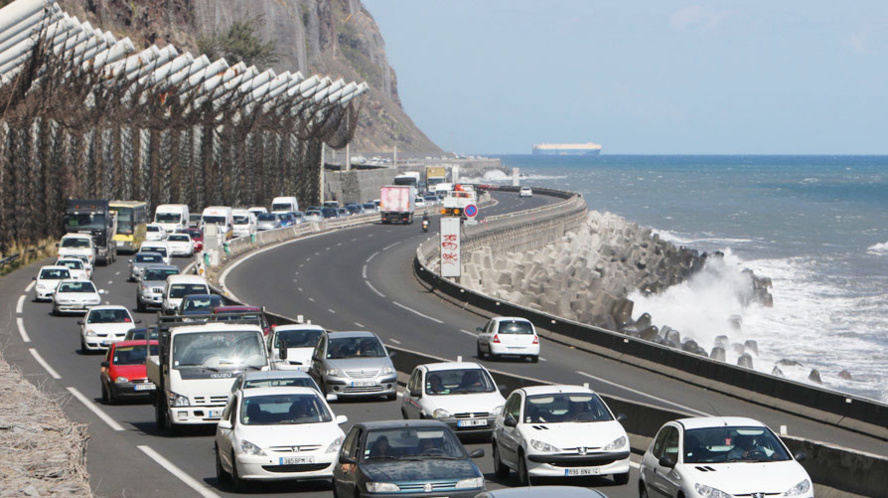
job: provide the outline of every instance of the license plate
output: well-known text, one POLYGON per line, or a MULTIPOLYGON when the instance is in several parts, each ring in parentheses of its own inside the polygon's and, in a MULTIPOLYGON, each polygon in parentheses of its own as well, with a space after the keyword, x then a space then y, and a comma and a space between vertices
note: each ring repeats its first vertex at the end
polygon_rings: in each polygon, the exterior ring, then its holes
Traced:
POLYGON ((297 457, 279 457, 279 465, 291 465, 306 464, 310 464, 315 462, 315 456, 301 456, 297 457))
POLYGON ((146 383, 144 384, 138 384, 134 386, 134 390, 137 391, 142 391, 155 390, 156 386, 152 383, 146 383))
POLYGON ((600 475, 600 467, 586 467, 584 468, 575 468, 565 469, 565 476, 581 476, 600 475))
POLYGON ((223 410, 221 409, 218 409, 214 410, 209 410, 208 413, 208 417, 211 418, 220 418, 223 410))
POLYGON ((351 382, 351 387, 368 387, 376 385, 376 381, 355 381, 351 382))
POLYGON ((467 420, 457 420, 457 427, 466 427, 487 426, 488 424, 488 419, 469 419, 467 420))
POLYGON ((109 346, 115 342, 117 342, 116 339, 105 339, 107 340, 103 340, 102 345, 105 346, 109 346))

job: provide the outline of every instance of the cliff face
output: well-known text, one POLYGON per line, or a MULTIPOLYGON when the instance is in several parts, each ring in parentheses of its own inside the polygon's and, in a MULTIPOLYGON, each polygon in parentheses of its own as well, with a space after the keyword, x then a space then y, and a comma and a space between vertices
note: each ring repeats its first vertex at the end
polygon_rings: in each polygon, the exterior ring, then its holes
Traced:
POLYGON ((397 89, 397 77, 387 61, 384 41, 374 20, 359 0, 141 0, 134 2, 127 0, 58 0, 67 11, 121 37, 129 36, 137 47, 146 47, 153 43, 159 46, 171 43, 181 49, 198 53, 197 42, 199 37, 226 31, 234 22, 254 19, 258 35, 263 41, 275 41, 278 60, 272 67, 276 72, 300 70, 304 75, 318 74, 344 78, 348 81, 366 81, 372 88, 364 102, 352 149, 358 151, 391 151, 393 146, 404 152, 439 152, 440 148, 421 132, 402 108, 397 89))

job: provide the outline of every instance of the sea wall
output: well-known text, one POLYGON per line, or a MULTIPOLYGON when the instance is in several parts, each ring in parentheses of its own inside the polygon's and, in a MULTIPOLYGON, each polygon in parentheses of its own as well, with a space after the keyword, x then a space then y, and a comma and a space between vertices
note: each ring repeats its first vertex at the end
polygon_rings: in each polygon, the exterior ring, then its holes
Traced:
POLYGON ((396 168, 380 168, 376 169, 341 171, 330 170, 325 172, 325 200, 338 200, 342 203, 358 202, 362 203, 379 198, 381 186, 391 185, 398 172, 396 168))

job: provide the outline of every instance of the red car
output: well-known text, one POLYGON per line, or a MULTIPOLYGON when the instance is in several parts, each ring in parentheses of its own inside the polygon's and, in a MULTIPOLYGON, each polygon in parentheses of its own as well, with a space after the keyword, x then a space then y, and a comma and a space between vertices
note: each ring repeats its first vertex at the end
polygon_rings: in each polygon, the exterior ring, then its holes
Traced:
POLYGON ((186 228, 182 229, 179 229, 175 232, 180 233, 185 233, 189 235, 194 243, 194 251, 199 253, 202 249, 203 245, 203 233, 200 229, 196 228, 186 228))
MULTIPOLYGON (((103 403, 115 404, 123 398, 136 398, 151 399, 156 390, 156 386, 147 379, 146 366, 146 359, 149 347, 144 340, 114 342, 108 349, 104 360, 101 364, 100 377, 103 403)), ((152 356, 158 355, 158 341, 152 339, 150 346, 152 356)))
POLYGON ((219 320, 225 320, 248 319, 258 318, 261 324, 265 337, 269 334, 272 328, 269 324, 262 308, 253 306, 221 306, 213 309, 213 313, 219 315, 224 315, 216 318, 219 320))

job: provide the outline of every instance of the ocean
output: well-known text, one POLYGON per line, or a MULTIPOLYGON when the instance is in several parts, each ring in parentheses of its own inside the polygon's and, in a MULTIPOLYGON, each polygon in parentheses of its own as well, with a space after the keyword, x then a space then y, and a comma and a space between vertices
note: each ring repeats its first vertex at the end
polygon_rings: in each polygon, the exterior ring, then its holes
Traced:
MULTIPOLYGON (((608 211, 655 230, 666 240, 702 251, 724 251, 724 264, 738 271, 747 268, 772 280, 773 307, 742 306, 737 298, 737 280, 717 264, 693 279, 656 296, 633 295, 636 316, 649 311, 657 326, 668 325, 710 350, 717 335, 728 335, 731 342, 757 341, 759 353, 754 359, 754 368, 771 374, 777 366, 785 377, 807 383, 810 371, 816 368, 825 387, 888 403, 888 156, 651 156, 605 155, 597 157, 570 157, 502 155, 503 166, 520 168, 522 185, 558 188, 582 193, 591 210, 608 211), (735 314, 743 318, 740 330, 733 329, 727 319, 735 314)), ((501 171, 488 171, 482 182, 508 182, 501 171)))

